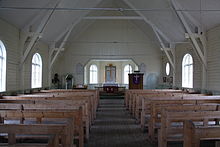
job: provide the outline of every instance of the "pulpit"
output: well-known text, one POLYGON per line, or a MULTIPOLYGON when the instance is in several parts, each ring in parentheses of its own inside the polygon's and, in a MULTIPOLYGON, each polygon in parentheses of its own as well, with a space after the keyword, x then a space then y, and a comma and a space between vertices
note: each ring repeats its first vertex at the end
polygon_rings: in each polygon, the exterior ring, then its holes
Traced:
POLYGON ((131 73, 133 74, 128 74, 129 76, 129 89, 143 89, 143 75, 145 74, 141 73, 131 73))

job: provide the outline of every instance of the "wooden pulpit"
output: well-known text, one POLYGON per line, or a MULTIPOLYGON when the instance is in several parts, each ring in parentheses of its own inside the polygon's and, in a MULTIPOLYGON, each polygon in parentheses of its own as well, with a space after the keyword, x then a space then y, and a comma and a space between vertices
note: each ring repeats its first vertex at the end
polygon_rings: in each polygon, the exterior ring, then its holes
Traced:
POLYGON ((145 74, 141 73, 131 73, 133 74, 128 74, 129 76, 129 89, 143 89, 143 75, 145 74))

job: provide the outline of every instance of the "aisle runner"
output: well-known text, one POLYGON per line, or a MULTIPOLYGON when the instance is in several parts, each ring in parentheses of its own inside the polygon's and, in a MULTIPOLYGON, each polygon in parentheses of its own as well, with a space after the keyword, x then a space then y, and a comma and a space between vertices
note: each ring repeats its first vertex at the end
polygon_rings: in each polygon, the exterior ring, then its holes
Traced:
POLYGON ((92 127, 91 132, 91 136, 87 145, 85 146, 90 147, 153 147, 151 144, 147 142, 146 137, 147 135, 143 133, 142 132, 139 125, 136 124, 134 119, 130 116, 128 112, 125 108, 123 104, 125 100, 119 99, 104 99, 100 100, 100 105, 98 109, 97 117, 93 126, 92 127))

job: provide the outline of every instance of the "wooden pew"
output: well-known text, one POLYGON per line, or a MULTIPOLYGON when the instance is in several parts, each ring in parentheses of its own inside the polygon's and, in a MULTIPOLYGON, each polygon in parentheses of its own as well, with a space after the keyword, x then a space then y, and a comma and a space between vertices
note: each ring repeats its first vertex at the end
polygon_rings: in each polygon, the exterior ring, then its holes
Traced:
POLYGON ((183 146, 186 147, 200 147, 200 140, 205 139, 205 140, 209 140, 220 139, 220 133, 219 135, 220 130, 220 126, 208 126, 210 127, 201 126, 199 127, 194 125, 193 121, 187 120, 185 120, 184 123, 184 139, 183 146))
POLYGON ((174 96, 176 97, 165 97, 147 98, 146 99, 144 98, 142 99, 142 103, 141 120, 141 124, 142 130, 146 125, 145 118, 146 116, 150 117, 150 112, 151 104, 156 103, 154 104, 160 105, 158 104, 167 105, 175 105, 192 104, 196 105, 197 104, 214 103, 220 103, 220 96, 192 96, 178 97, 174 96))
MULTIPOLYGON (((51 95, 43 96, 45 95, 35 96, 30 95, 26 96, 15 96, 17 97, 11 96, 3 97, 4 99, 4 101, 9 100, 14 100, 12 101, 19 100, 27 100, 31 101, 31 100, 36 104, 51 104, 49 103, 56 104, 61 104, 65 106, 66 105, 78 105, 82 106, 83 110, 83 119, 85 123, 86 135, 86 139, 88 139, 89 135, 89 129, 92 122, 92 119, 94 119, 93 115, 94 117, 93 111, 94 111, 92 107, 93 107, 90 102, 91 100, 86 96, 75 96, 77 97, 68 96, 66 97, 62 95, 59 97, 55 97, 51 95)), ((0 102, 1 104, 1 99, 0 102)), ((20 101, 16 102, 17 103, 20 101)))
POLYGON ((179 90, 163 89, 155 89, 153 90, 132 90, 129 98, 128 104, 128 108, 132 115, 135 116, 135 113, 136 109, 141 108, 141 98, 145 96, 152 95, 166 95, 174 93, 183 93, 183 92, 179 90), (136 108, 137 107, 139 108, 136 108))
POLYGON ((65 105, 64 107, 61 103, 61 105, 49 104, 0 104, 0 109, 1 123, 4 119, 15 118, 19 118, 21 123, 23 123, 24 120, 28 118, 36 118, 38 122, 42 122, 42 119, 45 118, 60 118, 73 117, 74 119, 75 134, 75 138, 79 139, 79 146, 82 147, 83 147, 84 141, 84 137, 83 124, 83 114, 82 107, 78 106, 65 105), (9 106, 5 109, 1 109, 1 106, 9 106))
POLYGON ((68 89, 69 90, 63 89, 52 89, 50 90, 41 90, 41 93, 45 93, 43 94, 48 93, 70 93, 68 92, 73 93, 82 93, 80 94, 88 93, 92 94, 94 96, 95 100, 94 102, 96 106, 96 108, 98 107, 99 99, 100 99, 99 92, 98 90, 82 90, 68 89))
POLYGON ((50 90, 48 91, 47 89, 46 93, 44 90, 44 93, 38 93, 34 94, 37 95, 41 95, 43 94, 45 97, 45 95, 55 97, 59 97, 63 96, 68 97, 72 96, 77 97, 77 96, 81 97, 82 96, 86 96, 91 97, 91 103, 93 107, 91 108, 93 108, 92 112, 93 116, 91 117, 95 118, 91 120, 94 120, 96 117, 96 112, 98 105, 99 99, 99 95, 97 90, 65 90, 59 89, 61 90, 50 90))
POLYGON ((161 117, 161 128, 159 129, 158 142, 158 146, 161 147, 166 147, 168 141, 183 141, 183 124, 185 120, 190 120, 199 125, 201 125, 207 127, 211 125, 210 122, 210 121, 215 122, 211 124, 214 125, 218 125, 219 127, 220 111, 203 111, 195 112, 191 111, 183 112, 174 112, 166 111, 166 109, 165 108, 162 112, 161 117), (176 124, 174 127, 173 124, 176 123, 180 124, 180 126, 176 127, 176 124), (178 137, 176 137, 176 135, 181 135, 178 137), (214 120, 218 120, 217 122, 214 120))
POLYGON ((0 124, 0 133, 7 133, 8 135, 8 144, 4 144, 4 146, 15 147, 13 146, 28 147, 40 146, 51 147, 60 147, 59 143, 59 139, 61 139, 61 143, 62 147, 66 147, 66 146, 70 147, 74 147, 73 140, 73 119, 68 119, 66 123, 64 124, 0 124), (47 144, 45 145, 37 143, 31 143, 27 144, 25 143, 19 144, 21 143, 16 143, 16 139, 18 136, 16 135, 35 135, 35 137, 33 136, 30 138, 35 138, 37 134, 37 136, 39 136, 46 135, 49 140, 47 144))
POLYGON ((130 90, 126 90, 125 97, 125 104, 129 109, 130 110, 133 104, 131 103, 133 103, 133 99, 136 95, 143 94, 158 93, 156 94, 163 93, 172 93, 177 92, 182 93, 184 92, 180 90, 166 89, 143 89, 145 90, 141 89, 134 89, 130 90))
POLYGON ((204 96, 208 96, 204 94, 195 94, 181 93, 177 92, 177 93, 170 92, 166 93, 165 92, 161 93, 157 94, 158 93, 152 94, 154 93, 148 94, 138 95, 136 99, 136 104, 133 110, 134 117, 136 118, 139 123, 141 117, 142 103, 142 98, 148 99, 149 98, 164 97, 178 97, 182 98, 193 97, 204 96))
MULTIPOLYGON (((22 105, 22 108, 20 108, 17 105, 18 109, 24 109, 23 107, 25 106, 25 110, 26 109, 29 109, 27 104, 30 103, 35 103, 35 109, 37 103, 37 108, 41 109, 42 107, 38 105, 44 104, 51 105, 50 104, 51 102, 56 105, 61 102, 55 102, 55 100, 60 100, 64 101, 65 100, 84 101, 86 106, 86 113, 83 114, 91 114, 89 118, 89 123, 87 123, 87 118, 85 118, 83 119, 85 123, 86 133, 86 139, 88 139, 89 133, 89 127, 91 124, 91 120, 94 120, 96 115, 95 114, 98 105, 98 101, 99 95, 97 90, 54 90, 50 90, 48 91, 43 91, 43 93, 38 93, 29 95, 25 95, 15 96, 17 97, 11 96, 3 97, 3 99, 4 100, 0 100, 0 104, 2 102, 6 103, 6 99, 8 100, 7 103, 15 103, 15 100, 23 100, 21 101, 16 101, 19 103, 25 103, 26 105, 22 105), (44 101, 47 100, 49 101, 44 101)), ((69 103, 65 103, 67 104, 59 104, 59 108, 62 105, 69 105, 69 103)), ((9 108, 9 107, 5 105, 6 106, 0 106, 0 107, 9 108)), ((49 108, 45 105, 44 105, 43 108, 49 108)), ((80 106, 79 102, 74 102, 74 104, 78 103, 80 106)))
MULTIPOLYGON (((41 90, 41 92, 39 93, 35 93, 30 95, 52 95, 57 96, 66 94, 64 95, 73 95, 71 96, 75 95, 76 97, 76 95, 81 96, 91 96, 93 97, 93 101, 92 101, 94 105, 94 114, 96 111, 98 106, 99 100, 99 91, 97 90, 77 90, 67 89, 69 90, 63 89, 53 89, 49 90, 41 90)), ((94 119, 96 116, 97 115, 94 115, 94 119)), ((21 95, 24 96, 28 96, 26 95, 21 95)))
POLYGON ((162 110, 166 109, 166 111, 180 112, 193 111, 191 112, 198 111, 219 111, 220 109, 220 104, 208 104, 190 105, 164 105, 158 104, 160 105, 151 104, 150 116, 148 124, 148 137, 151 141, 155 141, 156 137, 155 133, 158 128, 160 128, 161 124, 161 117, 162 110))

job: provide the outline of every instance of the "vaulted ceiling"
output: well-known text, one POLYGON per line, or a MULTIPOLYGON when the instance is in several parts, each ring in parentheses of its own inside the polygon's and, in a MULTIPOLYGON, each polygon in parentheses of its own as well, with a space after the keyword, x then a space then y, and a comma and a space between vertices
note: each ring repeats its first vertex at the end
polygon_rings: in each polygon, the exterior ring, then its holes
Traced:
POLYGON ((0 0, 0 18, 14 25, 23 31, 42 32, 42 40, 50 45, 54 42, 61 40, 64 35, 72 28, 72 37, 74 34, 84 30, 84 28, 95 21, 95 19, 85 19, 85 17, 98 16, 129 16, 132 22, 139 24, 139 25, 143 31, 145 26, 149 26, 161 36, 162 40, 166 42, 176 43, 185 41, 185 35, 186 29, 181 20, 177 14, 182 13, 192 32, 197 31, 198 27, 201 31, 205 31, 215 26, 220 24, 220 0, 0 0), (135 20, 130 16, 137 16, 135 20))

